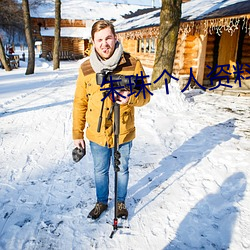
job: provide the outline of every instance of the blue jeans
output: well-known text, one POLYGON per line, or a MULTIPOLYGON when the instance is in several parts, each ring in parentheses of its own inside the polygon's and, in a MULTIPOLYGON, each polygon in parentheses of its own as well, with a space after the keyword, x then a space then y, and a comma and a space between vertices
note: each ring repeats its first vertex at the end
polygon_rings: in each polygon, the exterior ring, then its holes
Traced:
MULTIPOLYGON (((90 145, 91 151, 93 157, 94 165, 94 172, 95 178, 96 192, 97 202, 101 202, 105 204, 109 203, 108 202, 109 190, 109 170, 111 161, 114 162, 114 148, 110 148, 101 146, 95 143, 90 141, 90 145)), ((119 145, 119 151, 121 155, 120 161, 121 163, 119 166, 120 170, 118 173, 118 186, 117 201, 124 202, 127 194, 127 190, 129 175, 128 164, 130 155, 130 151, 132 146, 132 141, 119 145)))

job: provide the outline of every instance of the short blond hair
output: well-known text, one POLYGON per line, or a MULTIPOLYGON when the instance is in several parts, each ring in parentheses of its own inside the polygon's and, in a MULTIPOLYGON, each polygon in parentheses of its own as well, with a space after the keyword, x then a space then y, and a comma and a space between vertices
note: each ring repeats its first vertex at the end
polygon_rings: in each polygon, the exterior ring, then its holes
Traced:
POLYGON ((111 31, 115 37, 115 31, 114 26, 110 21, 106 20, 100 20, 96 22, 95 22, 92 27, 91 33, 91 37, 93 41, 94 39, 94 34, 99 31, 108 27, 112 30, 111 31))

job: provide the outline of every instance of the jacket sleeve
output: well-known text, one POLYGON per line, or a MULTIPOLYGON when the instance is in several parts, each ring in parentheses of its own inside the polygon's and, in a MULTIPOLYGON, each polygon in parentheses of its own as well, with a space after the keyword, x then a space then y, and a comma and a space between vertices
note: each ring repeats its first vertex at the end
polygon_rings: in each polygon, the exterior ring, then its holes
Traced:
MULTIPOLYGON (((129 100, 128 105, 136 106, 138 107, 142 106, 146 104, 150 101, 150 91, 148 87, 148 85, 141 86, 140 90, 135 90, 135 92, 137 92, 130 96, 129 100)), ((139 77, 141 74, 141 72, 144 76, 146 75, 144 70, 142 66, 140 61, 138 60, 137 59, 134 75, 138 74, 139 77)), ((146 78, 143 78, 144 84, 148 83, 146 78)))
POLYGON ((86 119, 86 115, 88 104, 88 99, 87 94, 85 77, 80 67, 76 84, 76 88, 75 93, 73 104, 73 125, 72 132, 73 140, 78 139, 83 139, 84 137, 84 133, 83 131, 85 127, 86 119))

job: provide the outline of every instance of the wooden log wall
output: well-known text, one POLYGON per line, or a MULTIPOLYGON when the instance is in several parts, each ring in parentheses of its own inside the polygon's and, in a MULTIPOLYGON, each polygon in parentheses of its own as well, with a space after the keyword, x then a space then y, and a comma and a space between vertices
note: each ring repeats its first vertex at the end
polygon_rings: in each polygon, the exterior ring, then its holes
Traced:
POLYGON ((154 64, 155 56, 156 55, 152 53, 148 53, 142 54, 136 53, 134 56, 139 59, 144 66, 149 68, 153 68, 154 64))
MULTIPOLYGON (((199 51, 198 41, 198 37, 194 35, 187 35, 179 34, 177 42, 176 53, 173 68, 173 72, 177 77, 180 75, 190 75, 190 69, 192 66, 193 73, 196 78, 197 70, 197 59, 199 51)), ((120 39, 123 45, 124 50, 127 51, 140 60, 142 64, 146 67, 152 68, 154 66, 155 54, 157 42, 157 38, 147 37, 146 34, 143 38, 131 39, 127 39, 121 36, 120 39), (140 44, 142 43, 145 45, 142 47, 146 48, 146 43, 150 43, 153 38, 155 41, 155 51, 152 52, 144 49, 140 50, 140 44)))
POLYGON ((183 66, 179 73, 182 74, 190 74, 190 68, 192 68, 192 71, 195 77, 196 76, 197 68, 198 49, 197 36, 193 35, 189 35, 186 37, 185 44, 183 59, 183 66))
MULTIPOLYGON (((40 30, 41 28, 45 28, 54 27, 55 22, 53 18, 32 18, 33 36, 36 40, 41 40, 42 42, 42 57, 46 58, 48 52, 52 52, 53 50, 54 37, 41 37, 40 30)), ((68 38, 62 37, 61 40, 60 51, 68 51, 73 53, 76 57, 80 58, 84 56, 84 52, 88 46, 89 41, 88 40, 84 40, 77 38, 68 38)), ((86 21, 84 20, 72 20, 62 19, 61 22, 61 27, 86 27, 86 21)))
MULTIPOLYGON (((77 58, 81 58, 84 56, 84 52, 85 50, 88 46, 88 40, 84 40, 76 38, 61 38, 60 52, 61 51, 68 51, 74 54, 77 58)), ((42 57, 45 59, 48 53, 53 51, 54 41, 54 37, 43 37, 42 40, 42 57)))
MULTIPOLYGON (((54 27, 55 22, 54 18, 31 18, 32 25, 34 29, 39 29, 39 27, 47 28, 50 27, 54 27)), ((86 21, 84 20, 78 20, 62 19, 61 22, 61 27, 86 27, 86 21)))
POLYGON ((217 46, 216 43, 216 37, 215 33, 211 34, 213 35, 209 34, 208 33, 207 42, 206 58, 205 61, 204 78, 205 79, 209 79, 206 76, 212 71, 208 68, 206 66, 213 68, 214 64, 214 57, 218 57, 219 56, 214 54, 218 53, 216 47, 217 46))
POLYGON ((173 75, 174 73, 175 77, 179 77, 180 73, 180 71, 183 67, 183 65, 184 59, 183 59, 185 47, 185 36, 179 35, 177 40, 176 51, 173 67, 173 75))
POLYGON ((42 57, 45 58, 46 58, 46 57, 48 53, 48 52, 52 52, 53 51, 53 47, 54 39, 53 37, 42 37, 42 57))
POLYGON ((147 67, 152 68, 154 64, 155 54, 156 53, 152 53, 144 51, 139 51, 138 46, 140 46, 140 42, 145 40, 143 39, 138 39, 140 40, 132 39, 120 39, 121 42, 123 46, 124 51, 131 53, 131 55, 139 59, 144 66, 147 67))
POLYGON ((73 52, 73 40, 70 38, 61 38, 60 51, 68 51, 73 52))
POLYGON ((175 58, 173 68, 173 74, 177 77, 182 76, 180 75, 189 76, 190 74, 190 69, 192 68, 193 75, 196 77, 198 64, 197 65, 198 59, 199 48, 198 43, 198 36, 196 35, 189 35, 179 34, 177 42, 175 58))
POLYGON ((245 77, 250 77, 250 74, 246 71, 249 71, 250 73, 250 69, 249 66, 248 68, 246 64, 250 65, 250 37, 247 33, 244 37, 244 38, 242 46, 242 54, 240 60, 241 66, 243 63, 243 69, 241 70, 244 70, 244 74, 241 74, 245 77))
MULTIPOLYGON (((243 66, 244 73, 243 76, 250 77, 250 68, 246 64, 250 65, 250 37, 249 33, 245 33, 247 28, 242 29, 240 26, 233 34, 223 30, 223 33, 219 35, 214 32, 219 31, 215 28, 208 31, 210 32, 205 32, 206 30, 200 30, 198 24, 197 27, 190 32, 180 32, 177 43, 176 52, 173 68, 174 75, 178 77, 181 76, 185 78, 190 75, 190 67, 192 69, 194 76, 199 83, 206 85, 210 78, 206 76, 212 72, 207 66, 213 68, 218 65, 230 64, 230 73, 234 72, 234 68, 237 62, 243 66)), ((124 49, 140 59, 143 65, 152 68, 154 64, 155 53, 145 53, 145 39, 152 39, 152 37, 157 38, 158 27, 153 27, 154 33, 151 32, 147 32, 143 29, 120 33, 118 36, 123 43, 124 49), (139 44, 144 44, 144 47, 143 47, 139 44), (138 50, 138 46, 142 48, 138 50)), ((234 78, 234 73, 229 77, 234 78)))
POLYGON ((134 40, 130 39, 128 40, 124 40, 120 42, 122 42, 124 51, 126 51, 134 55, 136 54, 137 44, 137 40, 134 40))
POLYGON ((84 55, 85 50, 88 48, 89 42, 87 39, 83 40, 82 39, 74 38, 73 41, 73 50, 72 50, 75 56, 76 55, 84 55))

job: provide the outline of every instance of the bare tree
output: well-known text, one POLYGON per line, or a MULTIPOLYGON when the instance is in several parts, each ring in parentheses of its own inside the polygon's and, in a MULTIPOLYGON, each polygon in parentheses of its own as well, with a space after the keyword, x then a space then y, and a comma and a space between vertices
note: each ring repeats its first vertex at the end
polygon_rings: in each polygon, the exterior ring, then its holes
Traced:
POLYGON ((35 9, 44 4, 46 4, 46 0, 29 0, 29 3, 30 9, 35 9))
POLYGON ((0 0, 0 29, 2 29, 4 35, 0 37, 0 59, 2 66, 6 69, 4 70, 9 71, 11 70, 10 66, 7 61, 4 47, 4 43, 12 43, 14 42, 14 38, 16 34, 21 34, 23 29, 22 23, 23 25, 22 12, 21 5, 15 0, 0 0))
POLYGON ((10 71, 11 69, 6 59, 5 51, 4 50, 4 45, 3 47, 1 36, 0 38, 0 59, 1 63, 6 71, 10 71))
MULTIPOLYGON (((155 61, 152 76, 152 82, 154 82, 161 74, 165 69, 171 76, 172 72, 173 66, 178 35, 181 13, 181 6, 182 0, 162 0, 162 5, 160 17, 160 25, 158 41, 155 61)), ((165 84, 165 78, 170 82, 170 75, 165 75, 151 87, 154 89, 159 88, 165 84)))
POLYGON ((34 43, 32 35, 31 23, 30 18, 29 1, 27 0, 22 0, 23 15, 24 19, 25 34, 28 47, 28 63, 25 75, 33 74, 34 73, 35 63, 35 54, 34 43))
POLYGON ((8 33, 8 35, 15 33, 20 33, 23 27, 22 25, 23 21, 23 18, 21 4, 16 0, 0 0, 0 20, 1 20, 0 24, 0 28, 4 30, 4 31, 8 33))
POLYGON ((59 47, 60 49, 60 37, 61 19, 61 0, 55 0, 55 26, 54 41, 53 58, 53 70, 60 68, 59 47))

